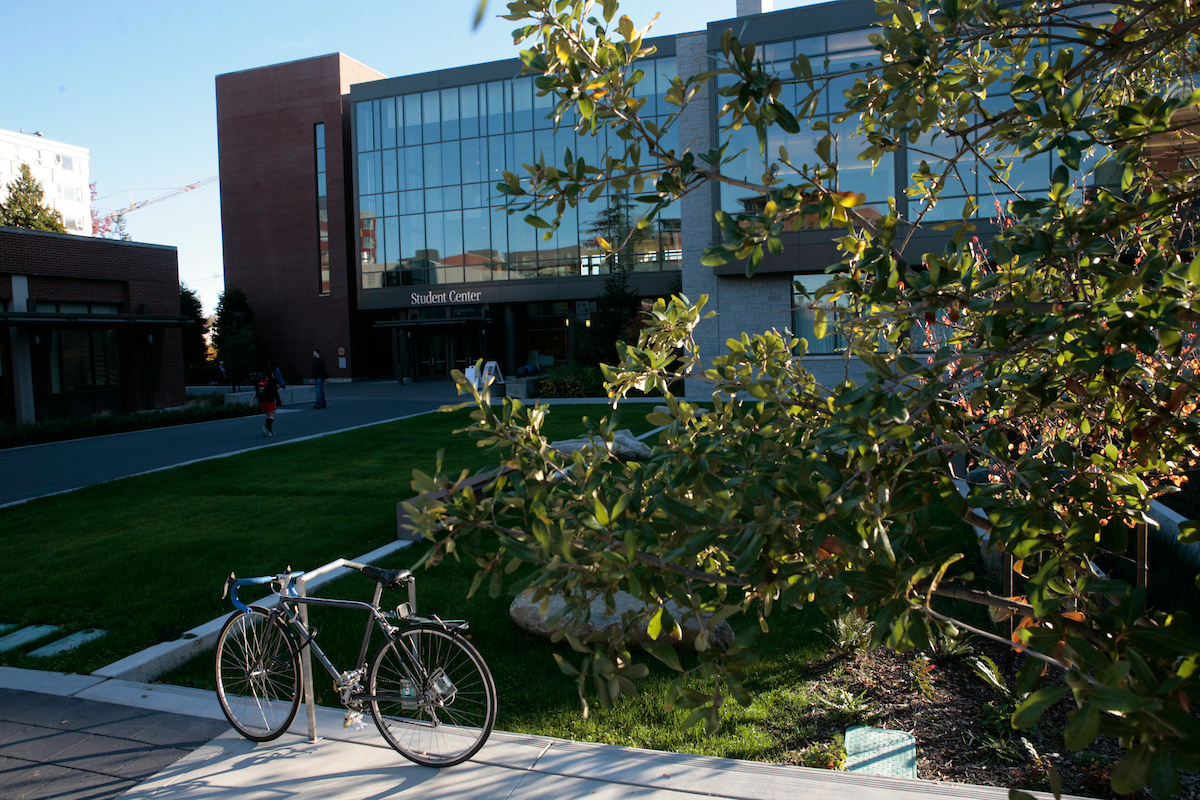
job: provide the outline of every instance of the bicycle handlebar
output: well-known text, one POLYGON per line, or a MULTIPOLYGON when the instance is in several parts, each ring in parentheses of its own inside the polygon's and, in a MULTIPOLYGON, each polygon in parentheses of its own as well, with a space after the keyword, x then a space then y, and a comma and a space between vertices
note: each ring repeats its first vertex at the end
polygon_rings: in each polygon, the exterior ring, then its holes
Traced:
POLYGON ((249 606, 238 599, 237 592, 239 587, 250 585, 259 585, 277 582, 281 585, 274 593, 282 595, 284 592, 295 595, 295 591, 292 585, 297 578, 303 576, 304 572, 289 572, 277 575, 238 579, 233 573, 226 579, 222 595, 222 599, 229 596, 233 605, 240 611, 249 612, 249 606))

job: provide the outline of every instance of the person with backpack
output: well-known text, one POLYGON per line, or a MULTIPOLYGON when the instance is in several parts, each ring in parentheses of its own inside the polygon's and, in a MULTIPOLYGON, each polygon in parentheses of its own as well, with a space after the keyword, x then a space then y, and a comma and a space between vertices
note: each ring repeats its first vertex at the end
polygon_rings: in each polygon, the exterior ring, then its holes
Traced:
POLYGON ((278 405, 281 401, 279 394, 279 385, 276 379, 273 366, 268 364, 266 369, 255 385, 255 396, 265 416, 265 423, 261 428, 262 436, 267 437, 276 435, 273 429, 273 424, 278 405))

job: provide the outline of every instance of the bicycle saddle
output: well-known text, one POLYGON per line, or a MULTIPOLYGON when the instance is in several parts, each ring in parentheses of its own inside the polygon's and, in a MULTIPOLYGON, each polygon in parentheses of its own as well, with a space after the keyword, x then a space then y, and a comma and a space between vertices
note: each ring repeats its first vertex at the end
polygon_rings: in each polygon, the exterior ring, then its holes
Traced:
POLYGON ((399 569, 387 570, 377 567, 368 565, 361 568, 361 573, 377 581, 389 589, 398 589, 407 584, 411 577, 411 571, 407 569, 399 569))

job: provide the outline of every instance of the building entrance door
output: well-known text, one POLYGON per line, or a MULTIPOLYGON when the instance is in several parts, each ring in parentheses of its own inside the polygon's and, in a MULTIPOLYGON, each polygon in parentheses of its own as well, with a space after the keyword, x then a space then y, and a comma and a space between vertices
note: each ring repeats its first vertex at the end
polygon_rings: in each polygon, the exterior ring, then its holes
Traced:
POLYGON ((449 337, 444 334, 431 332, 423 332, 416 337, 415 350, 416 379, 420 381, 441 380, 449 380, 449 370, 448 366, 449 356, 449 337))

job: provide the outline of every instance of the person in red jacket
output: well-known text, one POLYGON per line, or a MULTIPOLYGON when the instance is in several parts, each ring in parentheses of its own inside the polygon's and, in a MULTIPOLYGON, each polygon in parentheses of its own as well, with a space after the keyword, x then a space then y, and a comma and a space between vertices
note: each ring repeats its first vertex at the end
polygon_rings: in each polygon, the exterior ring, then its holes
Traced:
POLYGON ((267 437, 276 435, 273 429, 273 424, 276 414, 277 408, 281 401, 279 393, 279 385, 275 376, 274 367, 270 363, 256 384, 255 393, 261 409, 265 416, 265 423, 261 428, 262 436, 267 437))

